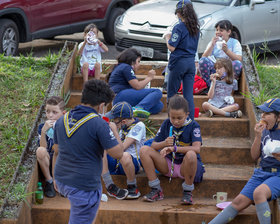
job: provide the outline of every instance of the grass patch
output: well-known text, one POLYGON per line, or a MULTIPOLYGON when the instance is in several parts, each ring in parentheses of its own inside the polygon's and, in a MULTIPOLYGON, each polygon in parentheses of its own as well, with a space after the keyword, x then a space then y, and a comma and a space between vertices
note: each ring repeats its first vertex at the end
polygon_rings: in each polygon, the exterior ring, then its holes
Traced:
MULTIPOLYGON (((14 173, 23 150, 28 139, 28 137, 38 110, 43 102, 45 92, 49 84, 49 81, 54 67, 58 60, 58 55, 49 54, 47 56, 39 60, 34 58, 30 55, 26 57, 21 56, 18 58, 0 56, 0 110, 1 117, 0 118, 0 206, 1 206, 6 195, 8 187, 14 173)), ((22 191, 18 193, 22 196, 22 191)))

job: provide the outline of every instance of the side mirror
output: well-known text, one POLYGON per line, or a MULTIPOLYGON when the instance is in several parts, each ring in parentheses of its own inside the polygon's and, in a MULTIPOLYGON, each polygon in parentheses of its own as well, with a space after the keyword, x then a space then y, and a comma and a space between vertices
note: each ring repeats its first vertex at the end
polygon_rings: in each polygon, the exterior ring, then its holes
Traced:
POLYGON ((265 0, 251 0, 250 3, 249 8, 250 6, 251 11, 252 10, 254 9, 254 5, 257 4, 261 4, 265 3, 265 0))

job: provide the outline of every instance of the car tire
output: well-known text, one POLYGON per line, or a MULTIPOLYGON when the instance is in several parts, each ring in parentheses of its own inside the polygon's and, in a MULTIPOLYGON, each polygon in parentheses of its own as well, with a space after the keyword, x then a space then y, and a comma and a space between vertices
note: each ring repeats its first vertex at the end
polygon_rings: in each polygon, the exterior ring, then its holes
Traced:
POLYGON ((17 55, 18 51, 19 39, 19 34, 17 26, 12 20, 8 19, 0 19, 0 53, 4 53, 5 56, 13 56, 17 55))
POLYGON ((105 40, 107 44, 109 44, 114 45, 115 41, 114 31, 115 25, 115 23, 118 17, 122 15, 125 11, 125 9, 123 8, 114 8, 109 16, 109 18, 106 26, 104 30, 103 31, 104 40, 105 40))

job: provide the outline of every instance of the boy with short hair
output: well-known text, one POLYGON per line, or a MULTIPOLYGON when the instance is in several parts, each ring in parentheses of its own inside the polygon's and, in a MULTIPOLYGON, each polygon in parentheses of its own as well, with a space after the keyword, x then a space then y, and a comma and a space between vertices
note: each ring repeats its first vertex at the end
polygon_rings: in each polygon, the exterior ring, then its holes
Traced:
POLYGON ((102 167, 102 157, 105 151, 114 158, 121 159, 123 155, 123 145, 118 135, 116 125, 112 122, 109 124, 98 115, 106 111, 106 107, 112 100, 114 96, 114 92, 110 88, 108 84, 101 80, 93 79, 85 83, 80 104, 57 121, 55 127, 54 136, 55 150, 53 158, 55 186, 59 193, 67 197, 71 205, 69 223, 75 223, 92 224, 97 212, 99 206, 102 193, 101 177, 102 167))
POLYGON ((144 201, 152 202, 163 199, 163 192, 155 170, 157 169, 162 174, 171 178, 178 177, 185 180, 182 185, 183 189, 183 196, 180 204, 190 205, 193 204, 192 197, 192 192, 194 189, 194 182, 201 182, 203 178, 203 174, 205 171, 199 155, 202 141, 199 124, 188 116, 189 112, 188 102, 182 96, 175 95, 170 98, 168 109, 169 118, 164 121, 159 130, 151 146, 143 146, 140 150, 140 158, 149 182, 148 183, 151 188, 151 192, 144 196, 144 201))
POLYGON ((59 118, 65 114, 65 105, 64 101, 61 97, 57 96, 53 96, 47 99, 45 108, 47 120, 39 125, 38 129, 39 141, 39 146, 36 151, 37 160, 44 176, 46 181, 45 189, 44 190, 45 196, 51 198, 56 196, 56 194, 53 183, 53 179, 51 175, 52 171, 52 158, 54 153, 53 148, 54 143, 53 140, 54 124, 59 118))
POLYGON ((96 25, 92 23, 88 25, 87 25, 84 30, 84 41, 79 44, 78 49, 78 53, 81 57, 80 61, 81 71, 83 78, 84 83, 88 80, 88 76, 91 76, 97 78, 95 79, 100 79, 100 75, 102 71, 101 57, 101 53, 106 52, 108 51, 108 47, 101 41, 98 38, 98 29, 96 25))
MULTIPOLYGON (((108 160, 108 165, 110 174, 117 175, 127 175, 127 186, 128 192, 127 199, 136 199, 140 197, 140 193, 137 187, 135 174, 139 173, 140 167, 140 160, 139 153, 140 149, 144 144, 146 137, 146 131, 145 124, 137 118, 133 118, 133 111, 131 105, 126 102, 120 102, 115 104, 107 116, 115 123, 119 130, 119 134, 124 146, 124 154, 121 160, 117 160, 108 155, 103 159, 108 160)), ((108 194, 111 196, 116 197, 110 184, 112 183, 104 181, 107 189, 108 194)), ((110 175, 107 168, 104 164, 104 172, 103 176, 110 175)))

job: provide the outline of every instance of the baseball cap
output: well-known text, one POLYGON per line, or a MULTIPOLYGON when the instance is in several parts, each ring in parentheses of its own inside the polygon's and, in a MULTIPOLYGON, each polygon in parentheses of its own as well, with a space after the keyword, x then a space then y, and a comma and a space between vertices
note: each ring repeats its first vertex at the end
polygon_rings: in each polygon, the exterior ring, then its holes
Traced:
POLYGON ((133 116, 133 111, 131 105, 129 103, 122 101, 124 102, 120 102, 114 105, 111 110, 106 116, 110 119, 121 118, 132 118, 133 116))
POLYGON ((257 107, 258 108, 263 111, 266 112, 271 112, 275 111, 280 112, 280 99, 278 98, 274 98, 267 100, 265 103, 257 107))
POLYGON ((187 4, 191 4, 191 1, 189 0, 179 0, 179 1, 176 6, 176 9, 181 9, 182 8, 187 4))

